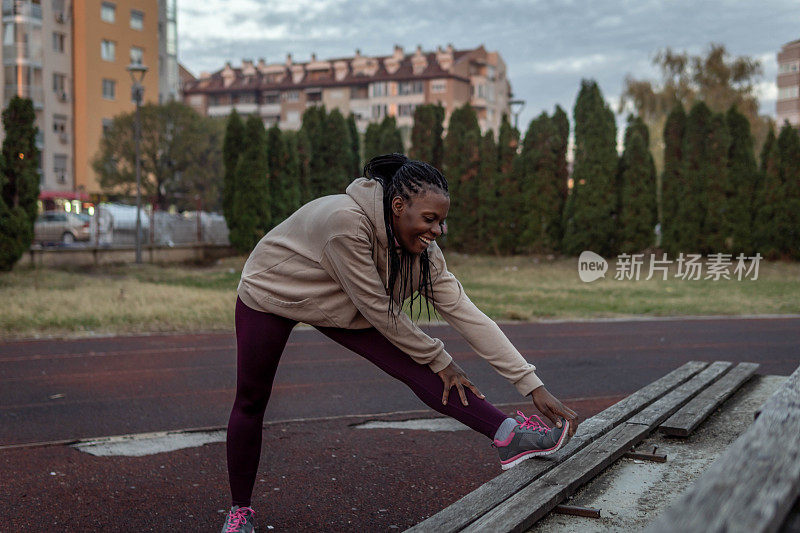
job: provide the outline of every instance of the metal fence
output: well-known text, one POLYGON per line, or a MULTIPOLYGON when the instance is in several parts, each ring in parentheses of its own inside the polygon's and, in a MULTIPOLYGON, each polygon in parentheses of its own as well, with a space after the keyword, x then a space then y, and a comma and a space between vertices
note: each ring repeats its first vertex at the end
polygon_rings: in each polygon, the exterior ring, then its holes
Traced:
MULTIPOLYGON (((141 209, 140 214, 141 230, 141 242, 146 245, 150 244, 165 246, 199 243, 212 244, 229 244, 227 224, 223 216, 215 213, 199 212, 186 212, 179 214, 141 209)), ((91 235, 90 244, 100 246, 124 246, 136 244, 136 207, 120 204, 100 203, 91 219, 91 235)))

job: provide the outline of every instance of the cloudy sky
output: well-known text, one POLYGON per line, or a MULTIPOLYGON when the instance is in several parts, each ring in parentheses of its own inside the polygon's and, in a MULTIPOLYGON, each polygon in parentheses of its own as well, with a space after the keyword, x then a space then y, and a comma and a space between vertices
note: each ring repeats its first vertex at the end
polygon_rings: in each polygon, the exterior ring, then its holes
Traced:
POLYGON ((655 52, 665 47, 701 54, 711 41, 724 44, 733 55, 749 55, 761 60, 764 72, 759 87, 763 113, 775 116, 776 53, 784 43, 800 38, 800 3, 796 0, 476 0, 406 1, 368 0, 182 0, 178 2, 179 60, 196 75, 203 71, 217 71, 227 60, 238 66, 243 58, 264 58, 269 62, 283 62, 288 52, 298 61, 307 61, 313 51, 320 59, 353 55, 356 48, 369 55, 389 55, 397 43, 411 53, 419 43, 425 51, 452 43, 458 50, 484 45, 487 49, 499 51, 507 64, 514 95, 528 102, 520 117, 520 129, 543 110, 550 112, 557 103, 571 113, 581 78, 596 78, 607 99, 616 105, 626 74, 639 78, 658 76, 651 63, 655 52))

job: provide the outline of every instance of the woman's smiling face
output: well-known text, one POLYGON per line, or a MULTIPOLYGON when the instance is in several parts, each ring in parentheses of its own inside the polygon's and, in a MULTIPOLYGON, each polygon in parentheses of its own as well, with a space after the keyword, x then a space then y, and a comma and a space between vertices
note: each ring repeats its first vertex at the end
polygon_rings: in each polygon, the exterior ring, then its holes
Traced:
POLYGON ((408 201, 399 196, 395 197, 392 202, 392 226, 396 239, 405 250, 413 254, 420 254, 427 249, 431 242, 444 232, 445 222, 450 206, 450 198, 436 189, 428 189, 413 197, 408 201))

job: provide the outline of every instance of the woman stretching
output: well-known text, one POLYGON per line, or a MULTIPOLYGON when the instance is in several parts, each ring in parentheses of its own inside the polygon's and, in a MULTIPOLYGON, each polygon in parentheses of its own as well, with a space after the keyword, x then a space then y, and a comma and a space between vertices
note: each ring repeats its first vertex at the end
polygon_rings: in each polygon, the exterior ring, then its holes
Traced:
POLYGON ((305 322, 406 384, 428 406, 487 436, 498 450, 503 470, 531 457, 555 452, 575 433, 577 415, 549 393, 529 365, 496 325, 471 302, 458 280, 447 270, 443 254, 434 240, 442 234, 450 204, 447 181, 436 168, 396 153, 373 158, 364 168, 365 177, 354 180, 343 194, 320 197, 306 204, 261 239, 244 266, 238 290, 235 317, 237 344, 237 391, 227 430, 227 457, 232 503, 223 532, 253 532, 253 511, 249 506, 260 457, 263 419, 279 360, 291 331, 298 322, 305 322), (473 349, 516 387, 520 394, 531 397, 536 408, 556 426, 549 428, 536 416, 511 418, 489 403, 446 351, 441 340, 429 337, 402 311, 402 302, 424 296, 442 317, 465 338, 473 349))

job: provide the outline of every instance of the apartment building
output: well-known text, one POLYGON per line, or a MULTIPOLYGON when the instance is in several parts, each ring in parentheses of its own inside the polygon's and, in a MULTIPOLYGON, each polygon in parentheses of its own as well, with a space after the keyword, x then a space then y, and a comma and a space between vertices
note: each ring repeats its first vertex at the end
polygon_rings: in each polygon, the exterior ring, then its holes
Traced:
POLYGON ((97 194, 101 189, 91 164, 105 129, 109 127, 114 116, 135 110, 135 104, 132 100, 132 81, 127 68, 131 63, 141 63, 149 67, 143 83, 145 102, 159 102, 159 0, 73 0, 73 38, 75 43, 73 59, 75 154, 75 189, 97 194))
POLYGON ((183 100, 202 114, 210 116, 226 116, 234 109, 243 115, 258 114, 267 128, 277 123, 283 129, 297 130, 300 126, 303 112, 309 106, 324 105, 329 109, 337 108, 346 116, 353 112, 360 132, 371 122, 381 121, 387 115, 395 117, 401 130, 410 131, 416 106, 428 103, 441 103, 445 109, 445 127, 453 110, 469 101, 476 110, 482 131, 489 129, 498 130, 503 114, 508 113, 511 90, 504 61, 498 52, 487 51, 482 45, 475 49, 455 50, 452 45, 425 53, 419 46, 414 53, 406 54, 401 46, 395 46, 393 55, 372 57, 363 55, 357 50, 354 57, 322 60, 312 54, 308 62, 295 62, 290 54, 283 63, 244 60, 239 68, 229 64, 213 74, 203 73, 195 80, 187 80, 183 86, 183 100))
POLYGON ((2 99, 4 107, 14 95, 31 98, 34 104, 39 135, 36 140, 40 151, 40 198, 45 208, 65 208, 81 210, 101 193, 92 165, 104 131, 115 115, 136 109, 131 97, 132 82, 127 67, 132 63, 142 63, 150 68, 144 80, 146 102, 162 102, 181 98, 177 56, 176 0, 2 0, 2 36, 3 42, 2 99))
POLYGON ((30 98, 33 102, 38 130, 37 145, 40 151, 41 189, 53 191, 72 191, 71 171, 73 147, 71 126, 73 121, 71 76, 72 38, 70 17, 64 0, 48 2, 3 0, 2 4, 3 66, 3 108, 15 96, 30 98))
POLYGON ((777 55, 778 63, 778 71, 777 80, 778 96, 776 107, 778 127, 782 126, 785 120, 796 127, 800 127, 800 40, 795 40, 784 45, 777 55))

